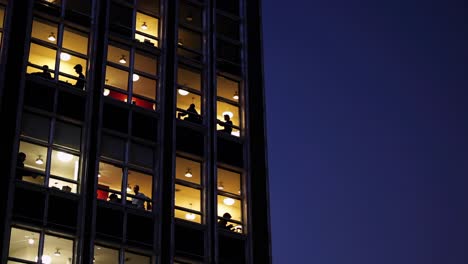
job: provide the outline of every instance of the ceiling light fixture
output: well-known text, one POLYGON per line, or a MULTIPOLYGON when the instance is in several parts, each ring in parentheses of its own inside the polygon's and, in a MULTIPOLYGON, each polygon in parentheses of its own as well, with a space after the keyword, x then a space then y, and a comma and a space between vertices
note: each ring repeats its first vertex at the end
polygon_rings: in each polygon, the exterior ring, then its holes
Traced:
POLYGON ((141 24, 141 29, 146 30, 148 29, 148 27, 146 23, 147 22, 143 22, 142 26, 141 24))
POLYGON ((110 94, 110 90, 106 88, 104 88, 103 94, 104 96, 108 96, 110 94))
POLYGON ((189 92, 183 89, 178 89, 178 93, 183 96, 185 96, 189 94, 189 92))
POLYGON ((63 52, 61 52, 60 55, 60 59, 64 61, 69 61, 71 58, 70 54, 63 52))
POLYGON ((238 100, 239 98, 238 92, 236 90, 233 96, 233 99, 238 100))
POLYGON ((220 182, 217 188, 219 190, 224 190, 224 187, 222 182, 220 182))
POLYGON ((122 55, 120 59, 119 58, 119 62, 122 64, 125 64, 126 63, 126 59, 125 55, 122 55))
POLYGON ((140 75, 134 74, 133 74, 132 78, 134 82, 138 81, 140 77, 138 76, 140 75))
POLYGON ((58 248, 57 248, 55 253, 54 251, 54 255, 57 256, 61 256, 61 254, 58 248))
POLYGON ((193 17, 192 14, 189 14, 185 17, 186 21, 191 22, 193 21, 193 17))
POLYGON ((41 155, 38 155, 38 157, 35 162, 36 164, 41 165, 44 163, 41 157, 41 155))
POLYGON ((223 203, 229 206, 233 205, 235 202, 235 200, 231 198, 225 198, 223 201, 223 203))
POLYGON ((28 241, 28 244, 33 245, 35 242, 36 241, 32 238, 30 238, 26 241, 28 241))
POLYGON ((52 42, 53 42, 57 39, 56 38, 53 32, 52 31, 48 37, 48 40, 52 42))
POLYGON ((179 46, 183 46, 184 45, 182 39, 179 38, 178 40, 178 44, 179 46))
POLYGON ((131 185, 129 184, 128 183, 126 190, 128 192, 132 191, 131 185))
POLYGON ((59 151, 57 154, 57 158, 61 161, 64 162, 68 162, 72 160, 73 159, 73 155, 59 151))
POLYGON ((191 173, 191 169, 189 168, 187 168, 187 170, 184 176, 190 178, 194 175, 191 173))

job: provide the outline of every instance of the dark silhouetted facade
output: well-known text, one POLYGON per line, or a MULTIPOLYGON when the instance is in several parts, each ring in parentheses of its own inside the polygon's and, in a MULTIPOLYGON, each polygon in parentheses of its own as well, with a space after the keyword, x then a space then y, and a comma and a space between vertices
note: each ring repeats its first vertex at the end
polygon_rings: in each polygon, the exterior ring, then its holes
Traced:
POLYGON ((37 0, 13 1, 0 1, 1 34, 0 99, 2 127, 0 169, 0 263, 124 264, 187 263, 271 264, 268 181, 260 1, 256 0, 37 0))

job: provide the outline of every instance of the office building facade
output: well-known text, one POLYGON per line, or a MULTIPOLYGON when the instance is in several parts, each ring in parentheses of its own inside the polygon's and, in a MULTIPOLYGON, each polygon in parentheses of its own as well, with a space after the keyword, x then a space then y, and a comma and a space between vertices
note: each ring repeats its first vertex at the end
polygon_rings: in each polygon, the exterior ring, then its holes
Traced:
POLYGON ((1 115, 3 130, 1 142, 0 223, 0 263, 122 263, 133 264, 174 263, 271 263, 271 242, 269 211, 260 1, 252 0, 14 0, 0 2, 1 65, 0 70, 1 115))

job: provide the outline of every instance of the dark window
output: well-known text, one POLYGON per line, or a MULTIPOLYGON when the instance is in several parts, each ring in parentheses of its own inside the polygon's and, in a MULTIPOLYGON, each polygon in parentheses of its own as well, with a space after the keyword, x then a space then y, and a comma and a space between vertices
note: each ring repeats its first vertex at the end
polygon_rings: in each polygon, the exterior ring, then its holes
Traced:
POLYGON ((217 58, 220 59, 225 60, 236 63, 236 64, 240 64, 241 55, 240 54, 240 47, 236 45, 218 39, 217 42, 217 58))
POLYGON ((125 148, 125 141, 116 137, 114 137, 105 135, 102 137, 101 150, 101 154, 102 156, 118 160, 123 161, 125 148))
POLYGON ((60 145, 71 148, 76 150, 80 150, 81 134, 81 127, 77 126, 67 123, 59 121, 56 122, 55 131, 54 144, 60 145))
POLYGON ((42 140, 44 141, 48 141, 49 131, 49 120, 48 118, 33 114, 25 112, 23 114, 21 132, 22 136, 24 136, 42 140))
POLYGON ((157 132, 156 127, 157 129, 156 121, 153 117, 134 112, 133 115, 133 119, 132 134, 133 136, 143 138, 148 140, 155 141, 157 132))
POLYGON ((85 98, 77 95, 66 92, 59 92, 58 101, 57 113, 65 116, 68 117, 82 121, 84 120, 85 106, 85 98))
POLYGON ((138 0, 137 3, 137 7, 139 10, 143 10, 154 14, 158 14, 159 12, 159 0, 138 0))
POLYGON ((225 36, 234 40, 239 40, 240 36, 239 28, 240 28, 239 22, 225 16, 218 14, 216 17, 216 27, 217 33, 225 36))
POLYGON ((129 163, 131 163, 135 165, 142 166, 148 168, 153 168, 154 152, 152 148, 139 144, 132 142, 129 153, 129 163))
POLYGON ((128 110, 110 104, 106 104, 104 105, 103 116, 103 127, 107 129, 111 129, 122 133, 128 133, 128 110))
POLYGON ((217 0, 216 3, 216 8, 223 11, 239 16, 239 9, 240 11, 239 4, 239 0, 217 0))

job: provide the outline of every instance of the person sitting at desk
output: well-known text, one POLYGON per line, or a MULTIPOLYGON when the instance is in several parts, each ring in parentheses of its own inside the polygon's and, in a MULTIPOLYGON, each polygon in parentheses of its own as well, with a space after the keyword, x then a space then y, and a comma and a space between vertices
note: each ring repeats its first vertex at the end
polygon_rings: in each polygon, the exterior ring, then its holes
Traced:
POLYGON ((43 65, 42 68, 42 72, 37 72, 31 73, 31 75, 41 77, 47 79, 52 79, 52 77, 50 73, 51 72, 48 72, 49 67, 47 66, 49 65, 43 65))
POLYGON ((224 122, 219 123, 219 125, 224 127, 223 131, 222 129, 221 131, 227 133, 227 134, 231 134, 232 130, 232 126, 233 124, 231 120, 230 121, 230 116, 227 114, 225 114, 224 117, 225 122, 223 123, 224 122))
POLYGON ((179 112, 178 117, 180 120, 183 116, 187 116, 188 114, 188 117, 186 117, 183 119, 191 122, 200 123, 201 123, 201 119, 195 107, 195 104, 192 103, 186 111, 186 113, 180 113, 179 112))
POLYGON ((74 85, 74 87, 79 88, 77 89, 83 90, 84 88, 85 82, 85 78, 82 72, 83 72, 83 68, 81 64, 76 64, 74 67, 75 71, 78 75, 78 79, 74 85))

